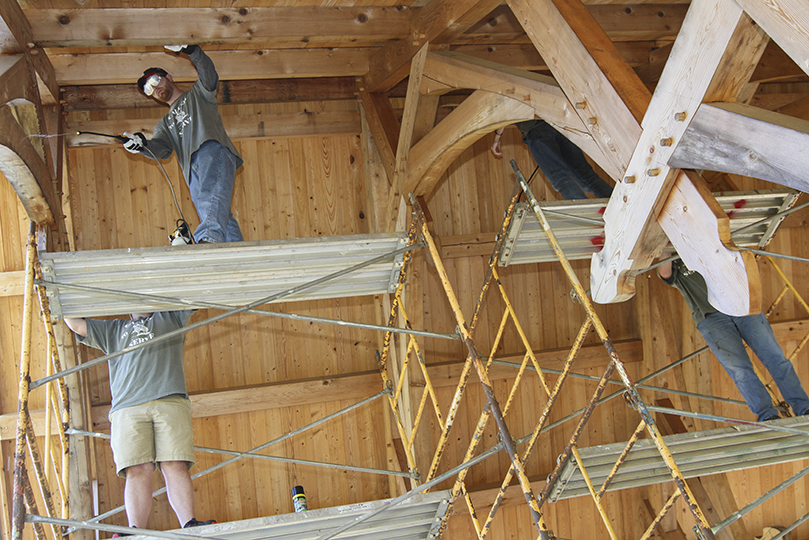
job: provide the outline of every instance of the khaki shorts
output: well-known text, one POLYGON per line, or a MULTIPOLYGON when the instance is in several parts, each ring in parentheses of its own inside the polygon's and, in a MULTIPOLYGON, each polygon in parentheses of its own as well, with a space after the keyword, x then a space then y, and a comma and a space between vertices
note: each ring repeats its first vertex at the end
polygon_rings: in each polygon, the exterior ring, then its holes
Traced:
POLYGON ((118 476, 125 477, 127 467, 146 463, 159 463, 165 461, 186 461, 189 469, 195 462, 190 400, 180 395, 173 395, 138 405, 117 410, 109 415, 111 426, 111 446, 118 476))

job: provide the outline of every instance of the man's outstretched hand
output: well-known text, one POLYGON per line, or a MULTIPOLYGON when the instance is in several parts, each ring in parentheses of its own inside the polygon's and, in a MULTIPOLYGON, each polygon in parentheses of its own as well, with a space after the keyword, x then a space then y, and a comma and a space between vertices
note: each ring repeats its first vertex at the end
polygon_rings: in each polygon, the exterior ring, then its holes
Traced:
POLYGON ((123 143, 124 148, 128 151, 133 154, 139 154, 146 144, 146 138, 142 133, 138 132, 133 134, 124 131, 123 136, 127 139, 123 143))

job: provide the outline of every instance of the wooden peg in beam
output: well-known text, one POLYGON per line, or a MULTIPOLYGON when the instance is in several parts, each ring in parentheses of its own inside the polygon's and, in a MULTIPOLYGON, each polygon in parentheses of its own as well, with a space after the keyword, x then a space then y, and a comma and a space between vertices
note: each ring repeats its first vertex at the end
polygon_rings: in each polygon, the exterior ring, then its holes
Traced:
POLYGON ((761 283, 756 261, 751 251, 739 251, 730 238, 729 219, 712 195, 703 179, 697 173, 681 171, 658 218, 658 222, 688 268, 698 272, 704 277, 708 288, 708 301, 718 310, 731 316, 744 316, 761 312, 761 283))

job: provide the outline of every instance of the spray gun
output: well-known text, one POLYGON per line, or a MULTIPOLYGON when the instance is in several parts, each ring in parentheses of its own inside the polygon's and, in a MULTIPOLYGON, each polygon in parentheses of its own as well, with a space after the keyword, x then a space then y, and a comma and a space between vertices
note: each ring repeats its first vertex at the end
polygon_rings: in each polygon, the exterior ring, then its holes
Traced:
POLYGON ((127 141, 127 138, 122 135, 113 135, 107 134, 88 131, 76 131, 77 135, 92 135, 113 138, 123 143, 127 141))
MULTIPOLYGON (((161 162, 152 155, 160 167, 170 187, 174 202, 180 216, 176 221, 176 228, 169 236, 170 245, 179 245, 194 244, 195 242, 191 233, 188 225, 179 206, 173 186, 161 162)), ((129 139, 123 135, 115 135, 86 131, 77 131, 77 135, 92 135, 110 138, 113 138, 125 144, 129 139)), ((144 149, 151 154, 148 148, 144 149)))

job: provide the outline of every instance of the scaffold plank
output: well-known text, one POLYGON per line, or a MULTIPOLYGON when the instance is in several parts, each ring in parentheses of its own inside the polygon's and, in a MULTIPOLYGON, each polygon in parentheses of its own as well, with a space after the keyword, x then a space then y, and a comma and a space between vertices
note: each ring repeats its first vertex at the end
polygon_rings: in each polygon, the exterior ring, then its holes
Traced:
MULTIPOLYGON (((685 478, 696 477, 794 461, 809 458, 809 417, 794 417, 770 421, 768 424, 792 428, 806 429, 806 436, 754 426, 734 426, 667 436, 663 438, 685 478)), ((642 439, 636 443, 610 485, 608 491, 648 485, 670 481, 671 474, 651 439, 642 439)), ((622 442, 579 449, 584 466, 595 485, 601 485, 626 445, 622 442)), ((551 493, 550 500, 555 501, 590 494, 577 462, 572 459, 566 466, 551 493)))
MULTIPOLYGON (((275 540, 313 540, 323 535, 385 505, 386 499, 349 505, 217 524, 195 528, 192 534, 226 540, 255 540, 271 538, 275 540)), ((449 507, 449 490, 416 495, 340 533, 337 537, 341 540, 430 540, 437 538, 449 507)), ((132 540, 144 540, 154 537, 145 535, 131 536, 132 540)))
MULTIPOLYGON (((778 213, 793 207, 800 193, 786 189, 749 191, 714 193, 715 197, 730 218, 730 228, 735 244, 740 247, 752 248, 766 245, 783 218, 775 217, 778 213), (758 225, 739 233, 734 232, 761 221, 758 225)), ((603 247, 604 239, 603 215, 608 199, 587 199, 564 201, 545 201, 540 204, 568 259, 573 260, 588 260, 603 247)), ((500 266, 555 261, 557 257, 540 224, 528 203, 519 203, 516 208, 498 263, 500 266)), ((670 245, 668 251, 673 251, 670 245)))
MULTIPOLYGON (((405 233, 373 234, 230 243, 71 252, 41 253, 40 260, 54 318, 116 315, 202 307, 205 302, 237 307, 305 284, 404 247, 406 243, 405 233), (110 295, 102 291, 78 290, 69 286, 78 286, 180 299, 186 302, 110 295)), ((386 260, 340 276, 321 285, 295 293, 280 300, 284 302, 381 294, 394 291, 402 257, 400 253, 386 260)))

